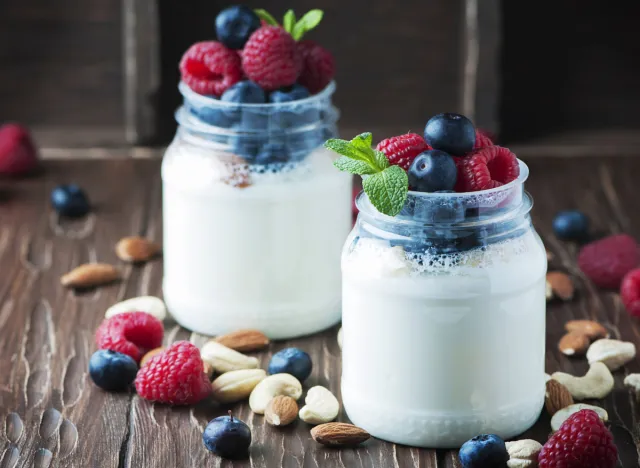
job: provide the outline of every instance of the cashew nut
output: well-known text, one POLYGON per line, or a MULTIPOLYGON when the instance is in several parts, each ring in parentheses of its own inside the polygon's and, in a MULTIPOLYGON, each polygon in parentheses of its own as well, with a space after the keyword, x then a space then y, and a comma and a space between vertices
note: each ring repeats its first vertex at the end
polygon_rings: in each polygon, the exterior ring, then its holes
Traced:
POLYGON ((201 350, 201 355, 202 359, 210 364, 216 372, 221 373, 243 369, 254 369, 258 367, 259 363, 258 358, 247 356, 223 345, 211 339, 205 344, 201 350))
POLYGON ((637 399, 638 398, 640 398, 640 373, 633 373, 635 374, 630 374, 625 377, 624 381, 624 385, 635 390, 637 399))
POLYGON ((321 386, 315 386, 308 390, 305 400, 305 406, 299 410, 299 415, 300 419, 310 424, 316 425, 330 422, 334 420, 338 415, 340 407, 339 403, 335 396, 327 389, 321 386))
POLYGON ((136 311, 140 311, 145 312, 153 316, 162 321, 167 317, 167 310, 163 301, 157 297, 151 296, 139 296, 114 304, 108 308, 105 314, 105 318, 110 318, 118 314, 136 311))
POLYGON ((630 342, 624 342, 619 340, 609 339, 600 339, 591 344, 587 352, 586 356, 590 364, 597 362, 603 362, 612 371, 617 370, 635 357, 636 353, 636 349, 634 344, 630 342))
POLYGON ((600 399, 606 397, 612 390, 614 386, 614 379, 610 371, 606 365, 601 362, 595 362, 590 367, 589 371, 582 377, 578 377, 562 372, 555 372, 551 377, 565 386, 576 400, 593 399, 600 399))
POLYGON ((608 422, 608 415, 607 411, 602 408, 595 406, 587 404, 575 404, 564 408, 555 413, 551 419, 551 427, 554 432, 558 430, 565 421, 572 415, 577 412, 581 410, 586 409, 592 410, 597 413, 600 419, 604 422, 608 422))
POLYGON ((532 468, 538 466, 538 455, 542 448, 542 445, 537 441, 529 439, 510 442, 506 442, 506 447, 509 454, 510 458, 506 465, 510 468, 532 468))
POLYGON ((302 385, 294 376, 284 373, 280 373, 271 375, 262 380, 252 391, 249 398, 249 405, 252 411, 257 414, 263 414, 269 402, 275 397, 281 395, 292 397, 294 400, 298 400, 302 393, 302 385))

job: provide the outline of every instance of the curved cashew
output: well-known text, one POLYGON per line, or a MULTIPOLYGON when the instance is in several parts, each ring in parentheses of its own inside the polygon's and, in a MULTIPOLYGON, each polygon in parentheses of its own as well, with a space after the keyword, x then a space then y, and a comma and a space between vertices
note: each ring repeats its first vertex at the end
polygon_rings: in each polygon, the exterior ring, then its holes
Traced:
POLYGON ((606 365, 601 362, 594 362, 591 366, 586 375, 582 377, 578 377, 562 372, 555 372, 551 377, 565 386, 576 400, 593 399, 600 399, 606 397, 612 390, 614 386, 614 380, 610 371, 606 365))
POLYGON ((586 356, 590 364, 597 362, 603 362, 612 371, 621 367, 634 358, 636 354, 636 349, 634 343, 610 339, 600 339, 591 344, 587 352, 586 356))
POLYGON ((294 400, 298 400, 302 394, 302 387, 300 382, 294 376, 284 373, 270 375, 258 383, 251 393, 249 399, 249 405, 252 411, 257 414, 264 414, 266 408, 269 402, 275 397, 281 395, 292 397, 294 400))
POLYGON ((542 445, 537 441, 529 439, 510 442, 506 442, 506 447, 510 457, 509 461, 507 463, 508 468, 532 468, 537 466, 538 455, 542 448, 542 445))
POLYGON ((551 419, 551 427, 554 432, 558 430, 563 423, 572 415, 577 412, 581 410, 586 409, 592 410, 597 413, 600 419, 604 422, 608 422, 608 415, 607 411, 602 408, 596 406, 585 404, 575 404, 564 408, 555 413, 551 419))

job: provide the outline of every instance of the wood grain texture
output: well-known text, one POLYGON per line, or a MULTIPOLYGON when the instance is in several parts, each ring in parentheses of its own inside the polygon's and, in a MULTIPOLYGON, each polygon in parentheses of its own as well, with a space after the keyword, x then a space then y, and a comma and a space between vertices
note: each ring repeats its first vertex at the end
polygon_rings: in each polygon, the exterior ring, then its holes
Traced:
MULTIPOLYGON (((161 189, 158 159, 125 159, 116 155, 114 160, 72 161, 47 161, 43 176, 16 182, 0 182, 0 267, 3 273, 0 288, 0 468, 31 467, 224 467, 292 467, 459 468, 455 452, 426 450, 397 446, 373 439, 359 448, 339 451, 320 447, 311 440, 308 426, 300 421, 282 430, 266 425, 260 416, 252 415, 246 403, 222 407, 210 402, 179 409, 147 403, 133 394, 108 394, 96 388, 87 376, 87 362, 94 349, 93 334, 109 304, 136 295, 161 295, 162 264, 156 261, 137 267, 118 262, 113 246, 125 235, 141 235, 161 242, 161 189), (222 460, 205 451, 200 435, 208 420, 230 409, 252 427, 254 439, 249 460, 235 461, 222 460), (122 282, 79 294, 59 287, 59 275, 88 260, 117 264, 125 274, 122 282), (74 180, 87 189, 96 211, 83 221, 61 221, 49 212, 48 193, 55 184, 74 180)), ((566 321, 572 319, 594 319, 604 324, 614 337, 640 344, 640 323, 626 314, 616 293, 596 289, 574 265, 578 246, 558 241, 549 228, 556 209, 578 208, 588 212, 597 231, 605 233, 628 232, 640 238, 640 218, 636 217, 640 158, 613 157, 606 160, 595 158, 536 158, 529 161, 532 174, 527 186, 535 198, 533 221, 549 249, 556 255, 551 267, 564 270, 576 278, 577 297, 569 303, 552 303, 548 308, 546 370, 582 374, 588 369, 585 359, 571 359, 559 353, 556 346, 566 321)), ((640 431, 638 403, 621 383, 626 373, 640 372, 640 360, 636 359, 615 374, 616 390, 600 404, 610 413, 611 425, 620 453, 619 468, 638 467, 640 431)), ((339 396, 340 354, 335 329, 307 338, 274 343, 258 355, 264 368, 273 352, 291 344, 307 350, 313 358, 314 370, 305 386, 325 385, 339 396)), ((185 338, 201 345, 206 338, 170 323, 166 324, 165 343, 185 338)), ((544 442, 550 431, 548 415, 544 412, 537 424, 523 435, 544 442)), ((338 420, 347 421, 343 411, 338 420)))

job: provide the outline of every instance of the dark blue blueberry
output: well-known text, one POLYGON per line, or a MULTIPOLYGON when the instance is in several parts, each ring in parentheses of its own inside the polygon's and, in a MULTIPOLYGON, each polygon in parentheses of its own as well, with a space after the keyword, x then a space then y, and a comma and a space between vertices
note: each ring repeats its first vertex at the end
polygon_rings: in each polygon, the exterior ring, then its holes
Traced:
POLYGON ((584 240, 588 237, 589 225, 589 218, 583 213, 576 210, 558 212, 553 221, 553 229, 557 237, 564 240, 575 240, 577 241, 584 240))
POLYGON ((249 104, 262 104, 266 102, 266 95, 263 89, 257 83, 247 80, 241 81, 228 88, 221 96, 220 100, 224 102, 229 102, 249 104))
POLYGON ((87 214, 90 210, 90 205, 87 197, 83 190, 78 186, 74 184, 69 184, 67 185, 61 185, 54 188, 50 195, 52 206, 60 215, 70 217, 81 217, 87 214))
POLYGON ((137 364, 130 356, 117 352, 109 350, 97 350, 91 357, 89 363, 89 373, 92 379, 97 386, 107 391, 123 391, 128 389, 135 379, 138 368, 137 364))
POLYGON ((273 91, 269 96, 269 102, 274 103, 279 103, 290 102, 298 100, 307 98, 310 96, 310 92, 304 86, 297 84, 292 85, 292 86, 273 91))
POLYGON ((239 121, 240 115, 239 111, 235 109, 225 109, 209 107, 204 107, 202 108, 192 108, 191 112, 202 121, 210 125, 225 128, 229 128, 239 121))
POLYGON ((448 113, 443 113, 435 116, 430 119, 425 126, 424 135, 426 141, 432 148, 447 152, 452 155, 459 156, 465 155, 473 149, 475 142, 475 129, 472 122, 466 117, 460 114, 448 113))
POLYGON ((302 382, 308 378, 312 370, 312 362, 310 356, 305 352, 297 348, 286 348, 274 354, 269 364, 268 369, 269 374, 287 373, 292 375, 302 382))
POLYGON ((289 161, 289 152, 285 144, 271 142, 263 146, 262 147, 256 156, 254 162, 255 164, 264 165, 270 164, 285 163, 289 161))
POLYGON ((458 456, 463 468, 505 468, 509 457, 505 443, 501 438, 496 435, 490 434, 483 434, 475 437, 464 443, 461 448, 458 456))
POLYGON ((422 192, 434 192, 444 190, 451 190, 455 186, 457 175, 457 169, 453 158, 448 154, 442 151, 436 150, 428 150, 418 155, 412 163, 408 171, 409 186, 413 189, 422 192))
MULTIPOLYGON (((298 127, 318 121, 320 118, 319 112, 313 103, 306 104, 293 105, 284 109, 275 111, 272 116, 273 125, 282 128, 298 127)), ((290 103, 310 97, 309 91, 301 85, 296 84, 289 87, 274 91, 269 96, 269 102, 279 104, 290 103)))
POLYGON ((231 147, 233 153, 245 159, 248 163, 253 164, 257 155, 265 144, 265 138, 247 135, 234 135, 229 137, 229 144, 231 147))
POLYGON ((243 48, 248 39, 261 25, 260 19, 249 7, 242 5, 233 5, 221 11, 216 18, 215 23, 216 34, 219 41, 229 48, 238 50, 243 48))
POLYGON ((231 410, 228 415, 215 418, 208 423, 203 433, 203 441, 206 448, 210 451, 224 458, 241 458, 247 456, 249 447, 252 439, 250 427, 247 424, 231 415, 231 410))

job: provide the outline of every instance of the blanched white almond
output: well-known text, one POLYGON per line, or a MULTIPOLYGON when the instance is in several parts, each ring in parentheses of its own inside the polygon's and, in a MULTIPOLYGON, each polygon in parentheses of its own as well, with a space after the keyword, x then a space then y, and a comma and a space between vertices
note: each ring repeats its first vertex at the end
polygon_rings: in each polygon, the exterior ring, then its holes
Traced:
POLYGON ((222 403, 230 403, 239 401, 248 398, 253 390, 266 376, 266 372, 262 369, 242 369, 224 373, 215 379, 212 383, 212 391, 214 399, 222 403))
POLYGON ((110 318, 118 314, 139 311, 147 313, 162 321, 166 319, 167 315, 167 310, 163 301, 157 297, 151 296, 139 296, 119 302, 108 308, 105 314, 105 318, 110 318))
POLYGON ((300 409, 299 415, 300 419, 310 424, 321 424, 333 421, 338 415, 340 407, 338 400, 329 390, 322 386, 314 386, 308 390, 305 400, 305 406, 300 409))
POLYGON ((248 356, 233 350, 211 339, 205 344, 201 350, 202 359, 210 364, 216 372, 223 373, 243 369, 254 369, 258 367, 259 363, 257 358, 248 356))

